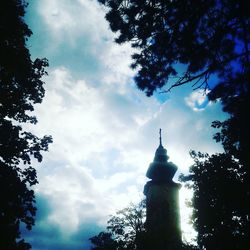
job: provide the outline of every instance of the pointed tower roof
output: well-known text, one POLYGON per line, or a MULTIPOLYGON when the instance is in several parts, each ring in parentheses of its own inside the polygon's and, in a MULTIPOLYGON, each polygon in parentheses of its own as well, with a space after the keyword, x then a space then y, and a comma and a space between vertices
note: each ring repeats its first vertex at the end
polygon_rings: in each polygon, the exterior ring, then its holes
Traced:
POLYGON ((159 132, 160 134, 159 140, 160 142, 158 147, 156 150, 154 159, 152 163, 150 164, 148 169, 146 175, 149 179, 152 179, 152 181, 171 182, 173 177, 177 170, 177 166, 171 162, 168 162, 169 156, 168 158, 167 151, 162 145, 161 128, 159 132))

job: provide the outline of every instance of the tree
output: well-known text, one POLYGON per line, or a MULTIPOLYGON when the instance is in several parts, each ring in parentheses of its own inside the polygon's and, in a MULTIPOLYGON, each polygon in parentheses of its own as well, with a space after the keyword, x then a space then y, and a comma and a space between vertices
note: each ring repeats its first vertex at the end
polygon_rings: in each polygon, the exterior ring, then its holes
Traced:
POLYGON ((91 248, 93 249, 91 250, 116 250, 118 246, 118 243, 112 238, 112 234, 109 232, 100 232, 98 235, 91 238, 90 239, 91 243, 95 246, 91 248))
MULTIPOLYGON (((98 0, 109 8, 105 18, 109 21, 112 31, 117 32, 116 43, 130 42, 139 52, 132 54, 133 62, 132 67, 138 70, 135 80, 139 89, 144 90, 149 97, 156 91, 163 88, 163 92, 184 84, 191 83, 194 89, 203 88, 209 90, 208 98, 213 101, 220 100, 224 111, 229 113, 230 118, 225 121, 216 121, 211 125, 219 130, 213 138, 218 142, 222 143, 226 154, 207 156, 205 164, 200 157, 195 158, 196 162, 192 168, 189 178, 194 181, 194 197, 199 197, 205 184, 209 186, 208 180, 213 181, 216 190, 223 186, 226 191, 228 185, 225 178, 217 180, 216 168, 220 168, 222 164, 229 163, 235 167, 235 171, 230 171, 226 165, 223 173, 235 181, 237 174, 241 176, 244 185, 238 185, 236 181, 231 182, 237 193, 241 195, 244 209, 238 209, 238 215, 248 227, 241 227, 241 236, 246 239, 247 232, 250 222, 250 206, 248 201, 250 194, 250 160, 249 149, 250 135, 249 131, 250 123, 250 97, 249 90, 250 68, 250 53, 249 49, 250 39, 250 2, 242 0, 202 0, 198 1, 190 0, 185 1, 177 0, 170 0, 166 1, 156 0, 141 1, 137 0, 98 0), (200 167, 202 164, 215 166, 206 170, 200 167), (211 76, 215 76, 216 80, 211 80, 211 76), (241 175, 242 168, 246 172, 241 175), (197 159, 201 159, 200 166, 197 159), (209 175, 209 179, 203 178, 209 175), (205 183, 199 181, 201 178, 205 183), (216 164, 213 159, 217 159, 216 164)), ((205 214, 200 209, 194 214, 197 229, 201 229, 207 224, 201 219, 205 214)), ((200 199, 194 199, 194 209, 199 208, 201 204, 199 204, 200 199)), ((198 231, 200 239, 207 236, 205 230, 198 231)), ((228 212, 223 215, 228 216, 227 221, 231 221, 231 209, 229 206, 228 212)), ((221 203, 213 203, 217 211, 221 210, 221 203)), ((207 190, 206 195, 212 195, 216 198, 216 194, 211 190, 207 190)), ((211 232, 210 239, 216 239, 216 233, 211 232)), ((219 224, 212 221, 214 230, 219 224)), ((237 239, 233 235, 235 231, 230 230, 233 240, 237 239)), ((224 193, 220 192, 221 200, 226 202, 223 197, 224 193)), ((236 231, 240 222, 235 224, 236 231)), ((222 216, 222 213, 216 213, 216 216, 222 216)), ((235 200, 232 199, 231 208, 235 200)), ((241 240, 239 236, 238 241, 239 245, 241 240)))
POLYGON ((136 249, 140 249, 142 242, 144 238, 145 230, 144 224, 146 213, 145 200, 136 205, 130 205, 130 206, 118 211, 115 215, 110 218, 107 223, 107 232, 102 232, 97 236, 90 238, 90 241, 96 246, 91 250, 97 250, 101 249, 110 250, 116 249, 114 250, 130 249, 128 250, 136 249))
POLYGON ((23 19, 27 5, 26 1, 22 0, 5 0, 1 2, 0 17, 0 32, 1 34, 0 43, 0 148, 0 232, 1 236, 0 249, 29 249, 31 246, 22 239, 20 233, 20 226, 22 222, 30 230, 34 224, 36 211, 34 191, 32 190, 32 186, 38 183, 36 174, 36 170, 32 166, 31 159, 35 159, 39 162, 43 161, 41 151, 48 151, 48 144, 53 141, 50 136, 46 136, 39 138, 31 133, 23 130, 22 124, 27 123, 37 124, 37 118, 30 113, 34 110, 34 104, 41 103, 44 96, 44 83, 41 79, 46 73, 44 68, 48 66, 48 61, 45 59, 37 59, 32 62, 26 43, 28 38, 32 33, 23 19))
MULTIPOLYGON (((138 68, 138 73, 135 80, 139 88, 143 90, 150 96, 156 89, 161 88, 167 84, 173 76, 178 79, 174 84, 169 86, 170 89, 175 86, 179 86, 192 81, 195 87, 203 86, 207 87, 209 77, 213 74, 217 74, 220 79, 232 78, 237 79, 243 75, 241 70, 249 72, 249 42, 250 2, 242 0, 233 1, 227 0, 202 0, 198 1, 192 0, 183 1, 179 0, 169 0, 165 1, 159 0, 149 0, 145 1, 135 0, 100 0, 98 1, 108 7, 108 11, 106 17, 110 24, 112 31, 117 32, 116 43, 131 42, 132 46, 139 49, 139 52, 132 55, 134 61, 131 67, 138 68), (180 76, 180 65, 182 65, 182 73, 180 76), (240 65, 235 68, 235 64, 240 65)), ((222 83, 226 84, 226 80, 222 83)))
POLYGON ((250 196, 246 197, 246 193, 244 190, 249 190, 248 184, 245 178, 246 170, 236 159, 229 154, 224 153, 211 155, 192 151, 191 155, 196 163, 191 167, 189 175, 180 177, 193 189, 194 193, 192 202, 193 208, 192 222, 195 228, 198 232, 198 244, 201 249, 211 249, 215 250, 226 249, 230 250, 241 249, 245 249, 249 244, 250 229, 249 218, 249 212, 246 206, 246 198, 249 200, 250 196))

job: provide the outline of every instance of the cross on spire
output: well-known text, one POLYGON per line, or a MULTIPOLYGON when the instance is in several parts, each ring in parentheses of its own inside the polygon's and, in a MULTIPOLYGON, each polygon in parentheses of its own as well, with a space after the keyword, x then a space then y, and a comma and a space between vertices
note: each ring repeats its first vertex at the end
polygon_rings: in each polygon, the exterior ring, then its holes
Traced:
POLYGON ((161 133, 161 129, 160 127, 159 132, 160 137, 159 138, 160 142, 160 146, 162 146, 162 140, 161 133))

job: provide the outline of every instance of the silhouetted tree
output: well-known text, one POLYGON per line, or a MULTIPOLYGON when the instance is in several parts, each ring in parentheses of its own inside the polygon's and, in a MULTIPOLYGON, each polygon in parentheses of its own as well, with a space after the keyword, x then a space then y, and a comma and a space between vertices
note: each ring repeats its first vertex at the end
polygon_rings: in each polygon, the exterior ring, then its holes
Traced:
POLYGON ((189 187, 193 189, 194 193, 192 202, 193 210, 192 222, 195 228, 198 232, 198 243, 201 249, 210 249, 216 250, 227 249, 232 250, 238 249, 244 250, 249 244, 250 229, 249 220, 249 211, 246 205, 246 193, 242 191, 249 189, 248 184, 245 178, 246 170, 244 166, 237 160, 230 155, 225 153, 210 155, 192 151, 191 155, 195 161, 194 165, 190 168, 190 175, 180 177, 188 183, 189 187))
MULTIPOLYGON (((106 17, 110 24, 112 31, 117 32, 116 43, 131 42, 132 46, 139 49, 139 52, 132 55, 134 62, 131 67, 138 68, 138 73, 135 79, 139 88, 146 91, 147 95, 152 95, 153 91, 166 85, 172 76, 178 80, 170 87, 179 86, 191 81, 198 87, 202 85, 206 85, 211 74, 217 74, 220 79, 237 78, 242 74, 242 69, 249 70, 249 42, 250 2, 242 0, 231 1, 213 0, 189 0, 185 1, 177 0, 149 0, 145 1, 135 0, 100 0, 98 1, 108 7, 108 11, 106 17), (236 63, 240 67, 235 67, 236 63)), ((222 82, 226 85, 226 80, 222 82)))
POLYGON ((128 207, 118 211, 115 215, 110 218, 107 223, 107 232, 102 232, 97 236, 90 238, 91 242, 96 246, 92 250, 103 249, 108 250, 114 249, 118 250, 127 249, 131 250, 136 249, 141 249, 142 240, 144 236, 145 230, 144 223, 146 214, 145 200, 136 205, 131 205, 128 207))
POLYGON ((91 248, 93 249, 91 250, 116 250, 118 246, 118 243, 112 238, 112 234, 109 232, 100 232, 98 235, 91 238, 90 239, 91 243, 95 246, 91 248))
MULTIPOLYGON (((204 240, 207 236, 212 243, 219 239, 215 233, 220 226, 218 221, 224 220, 229 223, 226 227, 231 228, 226 231, 234 243, 230 246, 237 249, 245 242, 248 236, 250 220, 250 205, 249 201, 250 195, 250 157, 249 150, 250 135, 249 131, 250 123, 250 96, 249 91, 250 69, 250 2, 243 0, 230 1, 214 0, 185 1, 177 0, 169 0, 165 1, 157 0, 142 1, 138 0, 98 0, 109 8, 105 18, 109 21, 112 31, 117 32, 116 43, 130 42, 139 52, 132 54, 133 62, 132 67, 138 69, 135 80, 139 89, 144 90, 149 97, 155 91, 165 87, 163 92, 190 82, 194 88, 204 88, 210 91, 208 95, 209 99, 213 101, 220 100, 224 111, 229 113, 229 118, 225 121, 216 121, 211 125, 220 131, 213 136, 217 142, 221 142, 226 154, 207 156, 205 164, 199 156, 195 158, 196 162, 189 177, 193 181, 194 197, 200 197, 204 193, 204 197, 217 196, 213 189, 203 192, 203 187, 212 181, 216 190, 224 190, 224 192, 219 192, 221 203, 215 202, 214 217, 217 221, 210 220, 211 228, 208 235, 206 230, 201 229, 208 226, 204 223, 211 218, 211 213, 201 211, 201 199, 194 198, 194 207, 195 211, 194 218, 198 232, 199 243, 204 246, 204 240), (231 184, 235 196, 239 195, 243 198, 241 204, 244 208, 238 209, 233 199, 227 209, 223 195, 227 196, 228 179, 234 180, 231 184), (218 181, 216 168, 222 168, 222 164, 230 163, 231 158, 231 165, 223 165, 224 172, 228 176, 218 181), (236 217, 232 217, 232 209, 235 205, 237 210, 236 217), (212 168, 200 168, 202 164, 215 166, 212 168), (237 176, 241 176, 242 185, 238 185, 237 176), (244 224, 237 234, 240 223, 244 224), (216 76, 211 82, 211 76, 216 76), (228 166, 234 166, 234 171, 228 166)), ((226 237, 222 235, 220 242, 221 249, 223 244, 229 246, 226 237)), ((206 245, 208 249, 216 249, 211 245, 206 245)))
POLYGON ((112 233, 113 238, 118 242, 119 246, 123 249, 137 249, 141 235, 145 232, 144 222, 146 209, 145 204, 145 200, 136 205, 132 205, 117 212, 115 216, 112 216, 108 222, 108 226, 107 227, 108 231, 112 233))
POLYGON ((34 192, 30 187, 37 183, 36 171, 32 166, 31 161, 33 157, 40 162, 42 161, 41 151, 48 151, 48 145, 52 140, 50 136, 46 136, 39 138, 29 132, 23 130, 21 126, 24 123, 37 123, 36 117, 32 116, 31 113, 34 109, 34 104, 41 103, 44 96, 44 82, 40 79, 46 73, 44 69, 48 64, 47 59, 41 59, 31 60, 29 51, 25 43, 32 33, 23 19, 27 3, 23 0, 4 0, 1 2, 0 15, 0 108, 0 233, 1 237, 0 244, 0 249, 28 249, 32 246, 20 239, 20 223, 24 223, 29 230, 34 224, 34 218, 36 210, 34 192))

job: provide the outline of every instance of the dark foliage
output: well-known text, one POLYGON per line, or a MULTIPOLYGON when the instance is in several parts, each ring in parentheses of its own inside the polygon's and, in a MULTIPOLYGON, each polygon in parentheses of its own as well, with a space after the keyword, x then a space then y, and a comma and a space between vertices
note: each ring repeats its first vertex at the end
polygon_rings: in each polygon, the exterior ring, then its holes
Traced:
POLYGON ((120 250, 127 249, 131 250, 136 249, 140 249, 145 232, 144 222, 146 213, 145 212, 146 207, 145 206, 145 201, 141 201, 138 205, 132 205, 117 212, 116 211, 116 215, 112 216, 107 223, 108 224, 107 228, 107 232, 102 232, 97 236, 91 237, 90 241, 96 246, 91 249, 96 250, 102 249, 109 250, 120 250))
POLYGON ((43 69, 49 65, 46 59, 41 59, 31 60, 29 51, 25 44, 28 38, 32 33, 24 21, 25 9, 27 5, 25 1, 19 0, 4 0, 1 2, 0 15, 0 108, 0 233, 1 237, 0 244, 0 249, 28 249, 32 246, 20 239, 20 223, 24 223, 29 231, 34 224, 34 218, 36 210, 34 192, 30 187, 37 184, 36 170, 32 167, 31 162, 32 158, 40 162, 42 161, 41 151, 48 151, 48 145, 52 140, 50 136, 46 136, 39 138, 29 132, 23 130, 21 126, 24 123, 37 123, 36 117, 29 115, 34 109, 34 104, 41 103, 44 96, 44 82, 40 79, 47 72, 43 69))
POLYGON ((192 222, 195 228, 198 232, 198 243, 201 248, 218 250, 224 249, 233 250, 238 249, 244 250, 249 244, 250 232, 249 211, 246 205, 250 198, 249 187, 245 177, 246 173, 246 168, 230 155, 225 153, 210 156, 206 154, 191 152, 191 155, 196 163, 191 167, 189 176, 182 176, 181 179, 189 184, 194 191, 194 195, 192 203, 194 209, 193 211, 192 222))
POLYGON ((90 239, 91 243, 95 246, 91 248, 93 249, 91 250, 116 250, 118 246, 117 242, 112 238, 112 234, 108 232, 100 232, 98 235, 91 238, 90 239))
POLYGON ((177 78, 174 84, 169 86, 168 89, 192 81, 195 87, 203 86, 207 87, 208 80, 211 74, 217 74, 220 79, 224 79, 223 84, 227 83, 226 78, 234 76, 235 80, 241 78, 242 74, 242 69, 249 71, 249 48, 250 30, 249 26, 250 20, 250 5, 249 1, 241 0, 234 1, 228 0, 224 1, 220 0, 189 0, 185 1, 179 0, 150 0, 146 1, 134 0, 98 0, 103 4, 109 8, 105 18, 109 21, 111 29, 118 34, 116 40, 117 43, 131 42, 134 47, 138 48, 140 52, 133 55, 134 62, 132 67, 138 68, 138 73, 135 79, 138 87, 146 92, 150 96, 158 88, 160 88, 167 84, 170 79, 177 78), (184 70, 180 71, 180 64, 184 70))

